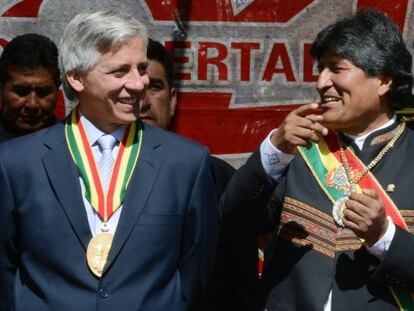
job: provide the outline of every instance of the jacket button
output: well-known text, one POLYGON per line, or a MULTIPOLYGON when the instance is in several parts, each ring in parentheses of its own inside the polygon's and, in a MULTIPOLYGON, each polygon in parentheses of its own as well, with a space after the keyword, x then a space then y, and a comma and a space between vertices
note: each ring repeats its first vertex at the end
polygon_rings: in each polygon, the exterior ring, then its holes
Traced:
POLYGON ((100 288, 99 290, 99 294, 101 297, 102 298, 106 298, 108 297, 108 293, 107 289, 103 288, 100 288))

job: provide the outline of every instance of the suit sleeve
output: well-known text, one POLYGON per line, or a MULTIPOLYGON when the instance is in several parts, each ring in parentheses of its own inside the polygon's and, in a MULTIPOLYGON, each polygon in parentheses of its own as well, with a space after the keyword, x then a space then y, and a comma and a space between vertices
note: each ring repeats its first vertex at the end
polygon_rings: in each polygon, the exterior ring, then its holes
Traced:
POLYGON ((16 245, 16 229, 14 219, 14 202, 11 184, 10 183, 7 177, 7 173, 0 155, 0 310, 2 311, 11 310, 13 303, 13 294, 14 282, 18 266, 18 253, 16 245))
POLYGON ((232 230, 251 230, 251 233, 256 235, 265 233, 273 228, 275 216, 278 210, 279 202, 276 196, 274 196, 276 184, 265 172, 261 163, 260 156, 260 152, 257 151, 250 156, 245 165, 238 169, 233 176, 221 198, 220 205, 223 226, 227 228, 232 228, 232 230))
POLYGON ((385 284, 394 288, 398 288, 405 291, 412 293, 414 292, 414 235, 396 226, 396 231, 392 242, 383 260, 376 270, 373 279, 378 282, 385 284))
POLYGON ((218 231, 218 215, 217 200, 209 153, 206 151, 202 159, 197 176, 196 180, 193 187, 189 204, 187 210, 183 235, 183 246, 182 253, 179 264, 179 269, 185 301, 193 309, 197 309, 194 305, 205 291, 212 271, 215 255, 218 231))
POLYGON ((228 183, 233 175, 235 171, 235 169, 230 165, 223 160, 220 159, 215 157, 211 157, 213 170, 216 189, 217 197, 219 201, 221 199, 220 198, 226 188, 228 183))

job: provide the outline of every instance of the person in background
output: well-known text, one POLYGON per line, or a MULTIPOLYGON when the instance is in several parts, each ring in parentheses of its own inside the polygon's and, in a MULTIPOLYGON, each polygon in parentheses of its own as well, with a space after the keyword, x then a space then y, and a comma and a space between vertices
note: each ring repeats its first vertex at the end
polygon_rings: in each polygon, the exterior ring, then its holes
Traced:
POLYGON ((56 45, 47 37, 39 34, 29 33, 14 38, 5 46, 0 58, 0 142, 22 135, 27 134, 51 125, 55 123, 54 110, 57 100, 57 92, 60 85, 60 77, 58 65, 58 51, 56 45))
POLYGON ((141 23, 129 15, 108 10, 83 12, 75 16, 65 28, 60 44, 60 64, 65 95, 70 100, 78 103, 64 122, 30 134, 0 144, 0 310, 104 310, 198 310, 197 304, 204 292, 213 266, 218 228, 217 204, 209 154, 207 148, 176 135, 142 123, 139 119, 140 107, 149 83, 147 71, 147 30, 141 23))
MULTIPOLYGON (((148 66, 149 84, 147 92, 141 107, 140 116, 143 122, 163 129, 168 130, 176 111, 177 103, 177 89, 174 85, 174 70, 172 57, 165 47, 159 42, 149 38, 147 54, 148 60, 148 66)), ((233 167, 226 162, 216 157, 211 157, 215 177, 216 191, 218 199, 223 192, 227 183, 230 179, 235 170, 233 167)))
POLYGON ((253 226, 258 231, 273 232, 266 250, 263 277, 262 310, 374 310, 414 310, 414 271, 412 267, 414 255, 412 181, 414 177, 414 132, 398 119, 396 111, 413 105, 412 91, 413 81, 411 56, 396 25, 382 13, 367 9, 329 25, 318 34, 310 52, 318 62, 319 74, 316 86, 322 102, 304 105, 292 111, 277 129, 272 131, 243 167, 236 172, 223 195, 222 208, 225 219, 235 217, 246 226, 253 226), (247 215, 244 219, 235 213, 241 210, 247 215))
MULTIPOLYGON (((231 230, 227 230, 225 226, 221 226, 217 257, 211 284, 200 310, 231 311, 237 311, 250 310, 258 289, 257 266, 257 243, 256 239, 246 235, 244 230, 239 232, 231 230)), ((177 107, 177 89, 174 85, 174 70, 172 56, 161 43, 150 38, 147 51, 148 63, 149 86, 141 108, 140 118, 146 123, 168 130, 177 107)), ((235 170, 231 165, 212 155, 211 159, 214 172, 217 200, 219 200, 235 170)))

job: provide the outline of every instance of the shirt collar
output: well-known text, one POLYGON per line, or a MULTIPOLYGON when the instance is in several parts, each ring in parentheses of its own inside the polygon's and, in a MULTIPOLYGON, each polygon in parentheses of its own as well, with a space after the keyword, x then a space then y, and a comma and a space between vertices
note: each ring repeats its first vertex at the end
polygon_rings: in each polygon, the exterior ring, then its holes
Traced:
POLYGON ((350 135, 344 133, 344 135, 355 143, 358 147, 361 150, 367 137, 373 133, 380 130, 384 129, 390 126, 395 123, 397 118, 396 114, 394 114, 392 118, 384 124, 383 125, 368 133, 360 136, 350 135))
POLYGON ((83 125, 87 135, 88 140, 91 146, 93 146, 96 142, 102 135, 109 134, 111 135, 118 140, 118 142, 122 141, 126 127, 126 125, 123 125, 118 128, 114 131, 110 133, 106 133, 97 128, 94 124, 85 117, 81 111, 80 112, 80 119, 83 125))

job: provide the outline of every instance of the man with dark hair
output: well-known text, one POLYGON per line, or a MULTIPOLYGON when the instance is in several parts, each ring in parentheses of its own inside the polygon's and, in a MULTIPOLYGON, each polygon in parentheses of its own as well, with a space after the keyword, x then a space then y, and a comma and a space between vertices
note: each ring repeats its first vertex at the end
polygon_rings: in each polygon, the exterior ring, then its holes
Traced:
MULTIPOLYGON (((236 232, 232 230, 228 230, 222 225, 215 268, 207 295, 200 310, 231 311, 250 310, 250 303, 257 287, 257 242, 255 238, 250 236, 245 236, 245 232, 236 232)), ((141 109, 140 118, 147 123, 168 130, 177 105, 177 90, 173 83, 174 70, 172 56, 162 44, 149 38, 147 53, 148 63, 149 86, 141 109)), ((217 200, 219 200, 235 170, 226 162, 216 157, 211 157, 215 180, 217 200)))
POLYGON ((57 92, 60 85, 60 81, 58 65, 58 51, 56 45, 48 38, 42 35, 36 34, 27 34, 16 37, 7 44, 2 53, 0 59, 0 100, 1 104, 0 113, 0 142, 18 136, 29 133, 48 126, 55 123, 54 110, 57 99, 57 92))
POLYGON ((162 44, 149 38, 148 43, 147 55, 149 63, 148 67, 148 71, 150 82, 140 113, 140 118, 145 122, 149 124, 163 129, 168 130, 170 125, 171 120, 175 113, 177 102, 177 89, 173 85, 173 61, 171 55, 162 44))
MULTIPOLYGON (((141 110, 140 116, 143 121, 149 124, 168 130, 172 119, 174 117, 177 104, 177 88, 173 85, 174 69, 172 56, 160 42, 150 39, 149 38, 147 51, 149 84, 141 110)), ((227 310, 224 306, 226 300, 234 298, 233 294, 235 285, 229 286, 229 278, 233 276, 230 271, 233 267, 226 264, 229 258, 223 254, 227 249, 223 240, 223 231, 221 240, 220 238, 219 251, 216 260, 215 270, 212 277, 212 283, 209 287, 208 293, 200 307, 203 310, 227 310)), ((234 172, 234 168, 219 158, 211 157, 217 196, 218 201, 227 184, 234 172)), ((232 305, 237 306, 237 300, 232 305)))
POLYGON ((413 310, 414 274, 412 267, 414 256, 412 181, 414 177, 414 132, 406 127, 395 114, 395 110, 412 105, 412 58, 396 25, 383 14, 373 10, 363 10, 355 15, 332 24, 319 33, 313 45, 311 52, 318 62, 319 72, 317 87, 322 103, 304 105, 292 111, 277 129, 272 131, 259 148, 230 181, 222 202, 225 218, 231 218, 240 210, 251 217, 238 220, 245 225, 253 224, 257 231, 273 231, 265 256, 263 301, 268 311, 279 310, 413 310))
MULTIPOLYGON (((148 67, 149 83, 147 92, 141 108, 140 117, 145 123, 168 130, 172 119, 175 114, 177 103, 177 90, 173 83, 174 70, 172 56, 160 42, 153 40, 149 37, 147 55, 149 63, 148 67)), ((216 157, 212 157, 213 168, 215 175, 217 195, 219 198, 223 192, 227 183, 234 172, 234 168, 224 161, 216 157)))

